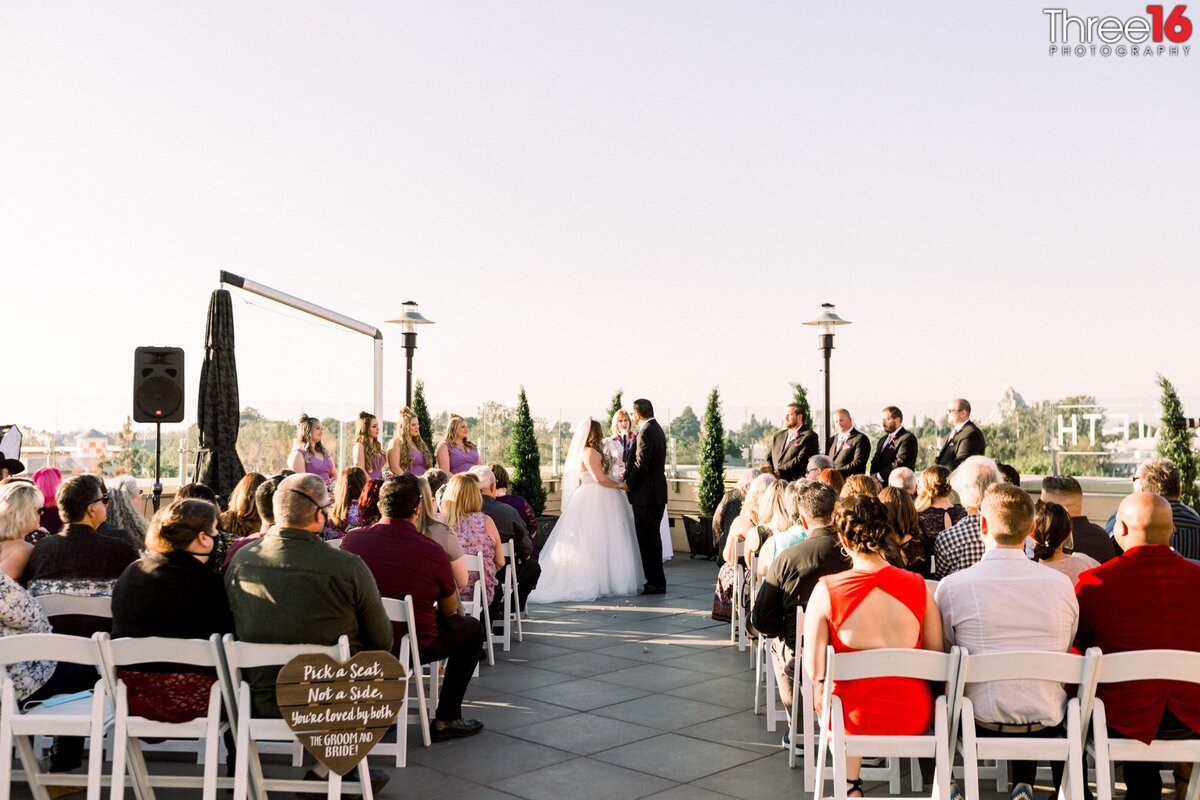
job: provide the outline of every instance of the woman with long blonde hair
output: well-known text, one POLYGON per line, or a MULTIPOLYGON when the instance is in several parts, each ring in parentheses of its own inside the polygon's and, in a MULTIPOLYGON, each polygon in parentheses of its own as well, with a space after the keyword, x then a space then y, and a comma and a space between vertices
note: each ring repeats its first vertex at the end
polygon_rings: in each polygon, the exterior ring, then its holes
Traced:
POLYGON ((963 506, 952 501, 952 491, 949 480, 950 471, 944 467, 934 465, 923 470, 918 480, 918 492, 915 505, 918 516, 918 524, 928 552, 932 554, 934 541, 941 532, 950 527, 966 516, 966 511, 963 506))
MULTIPOLYGON (((498 531, 492 520, 482 513, 482 494, 478 477, 470 473, 463 473, 452 476, 441 499, 441 522, 454 531, 465 553, 470 554, 482 553, 483 557, 485 577, 485 602, 491 605, 497 583, 496 571, 504 566, 505 560, 498 531)), ((473 573, 468 579, 468 584, 460 589, 460 599, 469 603, 473 596, 473 588, 478 576, 473 573)))
POLYGON ((358 416, 355 431, 355 437, 351 452, 353 465, 364 470, 371 479, 382 480, 385 458, 382 446, 380 442, 380 425, 378 419, 372 414, 363 410, 358 416))
POLYGON ((302 413, 298 422, 296 439, 293 450, 288 461, 288 468, 294 472, 315 474, 328 484, 332 482, 337 472, 336 464, 332 455, 323 443, 324 430, 319 419, 302 413))
POLYGON ((437 448, 437 466, 449 474, 454 475, 468 471, 471 467, 480 465, 481 459, 477 446, 468 439, 469 427, 465 418, 455 414, 451 414, 443 442, 437 448))
POLYGON ((418 416, 412 409, 405 407, 401 412, 396 434, 390 442, 387 452, 388 469, 395 475, 407 473, 421 478, 435 463, 433 457, 421 434, 418 416))

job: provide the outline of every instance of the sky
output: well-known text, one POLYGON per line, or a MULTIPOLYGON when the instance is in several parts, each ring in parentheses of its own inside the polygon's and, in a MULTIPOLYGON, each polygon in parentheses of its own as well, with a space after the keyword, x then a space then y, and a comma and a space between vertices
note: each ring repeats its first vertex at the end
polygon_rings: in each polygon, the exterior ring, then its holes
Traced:
MULTIPOLYGON (((410 298, 437 324, 421 329, 414 363, 434 409, 469 411, 488 399, 511 405, 523 384, 535 409, 603 408, 617 386, 669 409, 701 405, 716 385, 727 408, 782 409, 796 380, 818 395, 823 378, 815 330, 801 325, 829 301, 853 324, 837 331, 832 402, 871 418, 885 401, 938 412, 946 398, 963 395, 986 407, 1011 383, 1029 400, 1078 395, 1154 399, 1156 372, 1167 374, 1200 415, 1195 303, 1200 50, 1185 57, 1050 57, 1045 3, 537 2, 5 3, 0 8, 0 257, 7 336, 0 419, 39 427, 116 429, 130 409, 133 348, 147 344, 186 349, 188 419, 193 420, 208 302, 222 268, 385 330, 385 414, 391 419, 404 399, 404 361, 398 327, 384 324, 410 298)), ((241 402, 289 418, 303 410, 348 415, 371 404, 371 341, 234 289, 241 402)), ((1090 1, 1066 6, 1074 15, 1145 15, 1143 3, 1090 1)))

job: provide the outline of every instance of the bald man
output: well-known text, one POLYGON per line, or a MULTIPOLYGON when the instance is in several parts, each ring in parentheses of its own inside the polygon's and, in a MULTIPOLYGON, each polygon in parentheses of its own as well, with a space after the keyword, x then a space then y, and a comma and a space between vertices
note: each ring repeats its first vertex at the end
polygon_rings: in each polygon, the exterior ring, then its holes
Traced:
MULTIPOLYGON (((1200 611, 1200 567, 1174 552, 1169 545, 1174 528, 1171 505, 1162 497, 1145 491, 1126 496, 1118 509, 1113 536, 1124 554, 1080 575, 1076 588, 1080 614, 1075 646, 1081 651, 1098 646, 1106 653, 1153 649, 1174 649, 1200 652, 1200 627, 1195 623, 1200 611)), ((1101 685, 1096 693, 1105 703, 1109 728, 1118 736, 1142 740, 1192 738, 1200 728, 1200 685, 1162 681, 1151 681, 1101 685)), ((1160 764, 1153 762, 1124 762, 1124 776, 1130 798, 1156 798, 1161 796, 1160 764)))

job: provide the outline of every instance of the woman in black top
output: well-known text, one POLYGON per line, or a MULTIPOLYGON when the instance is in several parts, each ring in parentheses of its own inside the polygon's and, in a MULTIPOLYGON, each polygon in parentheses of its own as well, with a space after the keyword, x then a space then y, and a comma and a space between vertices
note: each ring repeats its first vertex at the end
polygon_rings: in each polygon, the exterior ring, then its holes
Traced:
MULTIPOLYGON (((156 514, 147 533, 147 554, 127 568, 115 584, 112 597, 112 638, 155 636, 188 639, 207 639, 214 633, 234 632, 233 622, 221 576, 208 566, 217 535, 218 508, 204 499, 179 500, 156 514)), ((213 671, 181 671, 181 664, 140 664, 136 670, 122 669, 117 672, 128 688, 130 714, 168 722, 186 721, 207 713, 209 691, 216 677, 213 671)))

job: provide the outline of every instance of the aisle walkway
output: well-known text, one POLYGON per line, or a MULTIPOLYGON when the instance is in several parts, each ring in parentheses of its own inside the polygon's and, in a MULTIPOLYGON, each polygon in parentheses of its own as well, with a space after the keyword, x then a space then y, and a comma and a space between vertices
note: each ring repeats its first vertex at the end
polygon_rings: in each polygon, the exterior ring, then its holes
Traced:
POLYGON ((767 734, 763 719, 751 713, 753 676, 750 653, 739 653, 728 643, 728 626, 710 619, 716 564, 677 555, 667 568, 669 594, 662 596, 532 607, 532 621, 525 626, 525 640, 503 654, 472 683, 466 714, 484 720, 487 730, 473 739, 410 749, 408 769, 396 772, 385 796, 409 798, 505 798, 599 800, 798 796, 802 788, 799 770, 788 770, 779 734, 767 734))

